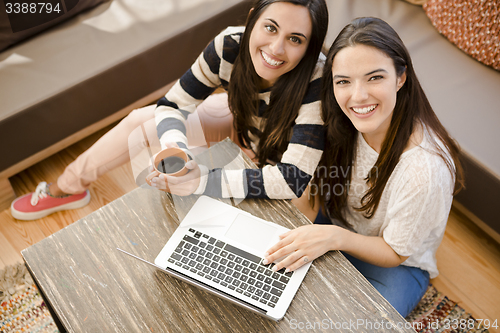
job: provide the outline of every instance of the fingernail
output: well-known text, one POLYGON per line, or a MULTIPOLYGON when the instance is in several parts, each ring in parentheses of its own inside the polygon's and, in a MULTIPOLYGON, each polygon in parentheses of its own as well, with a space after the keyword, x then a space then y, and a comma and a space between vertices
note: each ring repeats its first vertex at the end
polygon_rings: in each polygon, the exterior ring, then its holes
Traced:
POLYGON ((269 256, 269 252, 267 252, 263 255, 266 257, 269 256))
POLYGON ((277 265, 275 265, 272 267, 272 271, 275 272, 278 270, 277 265))
POLYGON ((264 265, 267 265, 268 264, 268 260, 266 259, 264 259, 263 262, 264 265))
POLYGON ((285 273, 291 272, 290 271, 290 269, 288 268, 286 268, 285 273))

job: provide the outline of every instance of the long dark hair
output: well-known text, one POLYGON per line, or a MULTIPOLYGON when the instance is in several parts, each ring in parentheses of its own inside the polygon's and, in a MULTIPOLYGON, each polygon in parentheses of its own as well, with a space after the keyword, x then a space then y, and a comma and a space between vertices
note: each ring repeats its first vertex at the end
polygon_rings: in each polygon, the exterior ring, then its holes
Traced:
POLYGON ((297 116, 319 57, 328 26, 328 13, 326 4, 324 0, 257 0, 253 5, 252 9, 247 18, 246 27, 241 40, 239 54, 235 61, 228 89, 228 95, 229 105, 234 117, 234 124, 240 143, 249 149, 251 140, 247 131, 252 129, 253 117, 258 115, 259 102, 258 98, 260 79, 254 68, 249 51, 249 39, 256 22, 266 7, 273 3, 284 2, 306 7, 309 11, 312 23, 312 31, 310 41, 304 57, 294 69, 281 76, 271 88, 271 96, 266 113, 265 126, 262 133, 251 133, 260 137, 258 148, 256 153, 260 166, 264 165, 267 159, 275 154, 284 152, 290 137, 290 131, 297 116))
MULTIPOLYGON (((403 86, 398 90, 396 102, 389 129, 383 142, 377 161, 365 179, 369 187, 361 201, 361 206, 353 208, 363 212, 366 218, 371 218, 376 211, 386 184, 406 147, 417 124, 422 124, 442 142, 444 149, 436 141, 429 137, 438 155, 443 159, 455 180, 455 192, 463 188, 463 173, 459 158, 460 149, 437 118, 416 76, 409 53, 397 33, 385 21, 375 18, 359 18, 354 20, 342 30, 330 48, 324 68, 321 93, 322 107, 322 116, 325 123, 327 135, 326 145, 319 168, 315 175, 314 184, 321 189, 335 189, 337 184, 346 189, 351 179, 353 163, 355 157, 358 132, 336 101, 333 91, 332 65, 336 54, 345 47, 360 45, 371 46, 381 51, 393 60, 398 78, 406 72, 406 80, 403 86), (327 169, 333 165, 343 171, 330 178, 327 169), (447 156, 451 156, 451 162, 447 156)), ((325 213, 348 224, 344 215, 347 204, 348 189, 339 194, 319 195, 319 203, 325 213)))

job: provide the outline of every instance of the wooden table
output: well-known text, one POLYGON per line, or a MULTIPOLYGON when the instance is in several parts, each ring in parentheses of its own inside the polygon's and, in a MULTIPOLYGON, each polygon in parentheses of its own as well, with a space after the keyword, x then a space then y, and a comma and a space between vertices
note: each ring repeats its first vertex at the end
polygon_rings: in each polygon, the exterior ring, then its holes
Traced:
MULTIPOLYGON (((299 331, 372 332, 415 332, 399 314, 339 252, 330 252, 314 261, 283 320, 274 322, 230 303, 170 276, 118 251, 118 247, 152 262, 195 201, 195 196, 180 198, 146 187, 140 187, 23 251, 22 254, 28 268, 57 318, 67 331, 76 332, 293 332, 299 331)), ((271 200, 243 200, 238 207, 264 219, 292 228, 310 223, 289 201, 271 200)), ((225 140, 196 157, 199 162, 216 167, 221 167, 238 155, 232 165, 253 165, 230 140, 225 140)))

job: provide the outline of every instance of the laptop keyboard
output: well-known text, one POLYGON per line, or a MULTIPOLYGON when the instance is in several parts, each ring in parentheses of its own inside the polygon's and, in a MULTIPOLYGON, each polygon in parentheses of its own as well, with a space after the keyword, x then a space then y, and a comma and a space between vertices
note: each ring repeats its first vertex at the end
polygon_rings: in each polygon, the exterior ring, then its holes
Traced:
POLYGON ((270 307, 274 308, 293 273, 282 270, 275 272, 271 271, 271 264, 266 265, 262 264, 263 259, 210 236, 190 228, 188 232, 167 261, 223 286, 270 307))

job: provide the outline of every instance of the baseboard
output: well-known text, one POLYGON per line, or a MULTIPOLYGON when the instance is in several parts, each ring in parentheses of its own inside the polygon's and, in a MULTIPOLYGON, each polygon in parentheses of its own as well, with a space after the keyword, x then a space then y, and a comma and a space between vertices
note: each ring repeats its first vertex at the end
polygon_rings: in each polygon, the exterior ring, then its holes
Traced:
POLYGON ((465 189, 455 196, 455 206, 467 216, 479 226, 498 241, 492 234, 500 235, 500 220, 498 210, 500 195, 500 178, 489 169, 467 153, 463 153, 462 163, 464 168, 465 178, 465 189))
POLYGON ((462 214, 476 225, 483 231, 492 238, 499 244, 500 244, 500 233, 497 232, 479 218, 460 203, 455 200, 453 202, 453 208, 457 210, 458 212, 462 214))
POLYGON ((15 194, 13 189, 8 179, 9 178, 0 178, 0 211, 2 211, 10 207, 11 203, 15 198, 15 194))

